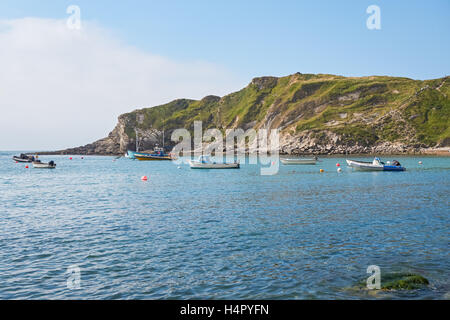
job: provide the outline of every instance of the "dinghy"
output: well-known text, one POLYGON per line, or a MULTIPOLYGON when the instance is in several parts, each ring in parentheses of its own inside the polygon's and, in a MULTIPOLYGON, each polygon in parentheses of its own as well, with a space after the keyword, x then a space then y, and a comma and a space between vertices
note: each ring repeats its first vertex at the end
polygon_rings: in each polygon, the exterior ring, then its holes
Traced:
POLYGON ((363 171, 403 171, 407 170, 405 168, 401 166, 399 162, 395 160, 393 161, 392 165, 387 165, 382 162, 381 162, 379 158, 375 158, 372 162, 368 162, 352 160, 346 160, 348 166, 351 167, 356 170, 363 171))
POLYGON ((280 159, 281 162, 285 165, 314 165, 316 164, 318 160, 316 156, 315 158, 300 158, 284 159, 280 159))
POLYGON ((56 163, 55 165, 54 161, 51 161, 47 163, 42 162, 39 160, 35 161, 33 161, 32 164, 34 168, 52 169, 56 168, 56 163))
POLYGON ((241 167, 240 166, 239 162, 229 163, 224 163, 222 162, 220 163, 212 161, 209 156, 204 155, 200 156, 199 156, 198 160, 190 160, 189 162, 191 170, 192 169, 238 169, 241 167))
POLYGON ((13 156, 13 161, 24 163, 29 163, 34 161, 36 159, 32 156, 31 156, 24 154, 20 154, 20 156, 13 156))

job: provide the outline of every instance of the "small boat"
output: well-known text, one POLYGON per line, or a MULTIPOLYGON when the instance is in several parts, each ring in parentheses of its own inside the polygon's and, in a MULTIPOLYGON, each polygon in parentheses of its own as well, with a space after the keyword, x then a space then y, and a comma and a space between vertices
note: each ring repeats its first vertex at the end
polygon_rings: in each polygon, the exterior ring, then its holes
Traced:
POLYGON ((25 154, 20 154, 20 156, 13 156, 13 160, 17 162, 28 163, 35 161, 35 160, 34 156, 30 156, 25 154))
POLYGON ((151 154, 147 155, 136 155, 135 158, 140 161, 150 161, 173 160, 171 156, 163 156, 151 154))
POLYGON ((375 158, 372 162, 368 162, 351 160, 346 160, 348 166, 360 171, 403 171, 407 170, 405 168, 401 166, 399 162, 395 160, 393 160, 391 165, 387 165, 382 162, 381 162, 379 158, 375 158))
POLYGON ((157 160, 155 161, 162 160, 174 160, 174 156, 173 158, 170 154, 165 153, 164 149, 156 147, 154 150, 155 151, 151 154, 145 153, 135 153, 134 155, 135 159, 142 161, 152 161, 157 160))
POLYGON ((280 159, 281 162, 285 165, 314 165, 316 164, 318 160, 317 157, 313 157, 315 158, 298 158, 284 159, 280 159))
POLYGON ((204 155, 200 155, 202 156, 199 156, 198 160, 190 160, 189 162, 191 170, 192 169, 238 169, 240 168, 240 164, 239 162, 229 163, 218 163, 211 160, 209 156, 204 155))
POLYGON ((47 163, 42 162, 39 160, 35 161, 33 161, 32 164, 34 168, 55 169, 53 168, 56 168, 56 163, 55 165, 54 161, 51 161, 47 163))
MULTIPOLYGON (((156 160, 161 160, 161 155, 165 156, 169 156, 164 153, 157 153, 159 152, 149 153, 137 152, 128 150, 127 153, 126 155, 125 153, 125 157, 130 159, 147 160, 154 160, 151 158, 159 156, 157 157, 160 157, 156 160)), ((168 159, 166 160, 170 160, 172 159, 168 159)))
POLYGON ((151 155, 149 153, 145 153, 139 152, 128 150, 126 154, 125 153, 125 157, 129 158, 130 159, 136 159, 136 156, 147 156, 151 155))

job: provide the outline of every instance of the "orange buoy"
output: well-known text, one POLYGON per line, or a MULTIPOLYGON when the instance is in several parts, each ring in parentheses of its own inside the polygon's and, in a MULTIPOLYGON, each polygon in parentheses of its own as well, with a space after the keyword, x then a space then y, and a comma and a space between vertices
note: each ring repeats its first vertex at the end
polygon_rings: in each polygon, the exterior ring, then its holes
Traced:
POLYGON ((147 181, 148 179, 148 177, 146 176, 142 176, 141 179, 143 181, 147 181))
POLYGON ((324 169, 320 169, 320 172, 323 173, 324 171, 324 169))

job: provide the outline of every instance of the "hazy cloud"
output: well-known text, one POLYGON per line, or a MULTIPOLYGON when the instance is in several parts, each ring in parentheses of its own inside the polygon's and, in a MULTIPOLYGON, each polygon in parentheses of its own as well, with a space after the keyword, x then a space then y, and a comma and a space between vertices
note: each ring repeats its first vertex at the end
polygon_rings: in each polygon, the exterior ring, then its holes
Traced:
POLYGON ((55 149, 82 145, 103 137, 114 127, 118 115, 143 106, 152 106, 168 102, 177 98, 200 98, 209 94, 223 95, 240 88, 244 83, 222 67, 202 61, 177 61, 142 51, 123 43, 106 30, 95 24, 83 21, 83 27, 80 31, 67 28, 65 20, 57 20, 33 18, 0 21, 0 150, 35 149, 55 149))

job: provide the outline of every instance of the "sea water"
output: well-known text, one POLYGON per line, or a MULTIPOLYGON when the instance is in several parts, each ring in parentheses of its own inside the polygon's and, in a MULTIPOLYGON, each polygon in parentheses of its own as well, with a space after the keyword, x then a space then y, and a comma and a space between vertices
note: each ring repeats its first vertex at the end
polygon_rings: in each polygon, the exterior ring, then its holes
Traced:
POLYGON ((187 164, 179 165, 163 161, 140 162, 124 158, 89 156, 72 156, 42 156, 42 161, 54 160, 58 167, 53 170, 25 168, 26 164, 12 162, 13 153, 3 151, 0 155, 0 299, 342 299, 379 298, 448 299, 450 290, 449 213, 450 157, 396 157, 408 170, 404 172, 356 172, 346 167, 344 158, 324 158, 315 166, 281 166, 277 175, 261 175, 260 165, 243 164, 239 170, 192 170, 187 164), (368 278, 367 268, 371 265, 380 266, 381 274, 391 272, 414 272, 425 276, 430 282, 428 288, 406 292, 375 292, 351 289, 358 283, 368 278), (342 172, 338 174, 336 164, 341 163, 342 172), (144 174, 150 179, 145 182, 140 179, 144 174))

